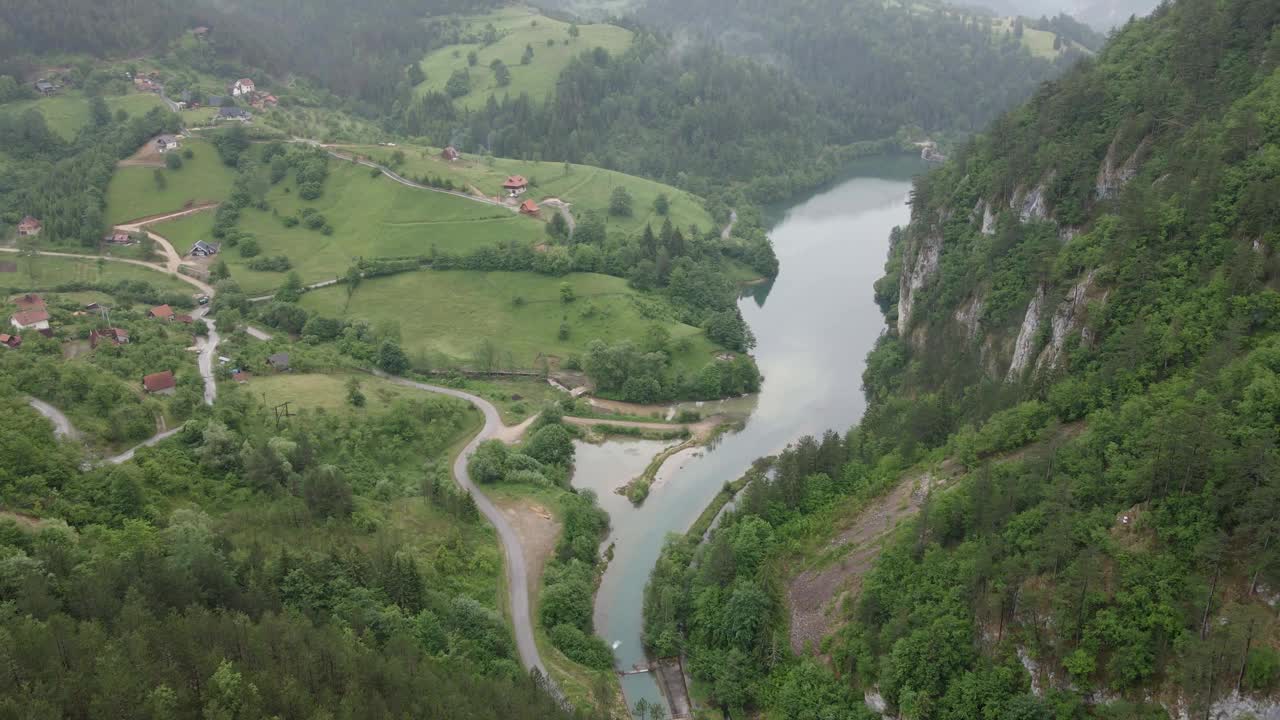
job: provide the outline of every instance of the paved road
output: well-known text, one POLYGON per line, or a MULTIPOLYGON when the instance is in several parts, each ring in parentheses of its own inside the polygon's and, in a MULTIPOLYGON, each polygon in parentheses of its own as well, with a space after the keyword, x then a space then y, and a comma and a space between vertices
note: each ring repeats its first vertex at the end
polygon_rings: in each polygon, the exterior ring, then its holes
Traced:
POLYGON ((34 409, 53 423, 55 436, 74 439, 78 438, 79 434, 65 414, 48 403, 30 396, 27 403, 34 409))
MULTIPOLYGON (((302 290, 305 292, 331 286, 338 284, 340 280, 335 278, 303 286, 302 290)), ((275 297, 275 293, 259 296, 249 298, 249 301, 255 303, 268 301, 275 297)), ((254 337, 259 337, 250 332, 254 337)), ((269 339, 270 335, 266 338, 259 339, 269 339)))
POLYGON ((528 572, 519 538, 503 514, 482 491, 476 488, 469 475, 467 462, 481 442, 500 436, 504 427, 497 409, 489 402, 477 396, 451 388, 436 386, 375 372, 379 376, 401 385, 465 400, 481 411, 484 417, 484 426, 459 455, 453 467, 454 480, 472 496, 479 510, 496 529, 503 546, 506 561, 510 611, 515 631, 518 651, 523 665, 529 670, 537 669, 545 677, 554 694, 559 695, 559 691, 551 680, 541 659, 534 639, 527 582, 528 572))
POLYGON ((134 457, 136 451, 144 447, 150 447, 176 434, 181 431, 183 426, 179 426, 162 432, 150 438, 118 455, 106 459, 104 463, 113 464, 121 464, 130 460, 134 457))
POLYGON ((490 198, 462 192, 449 190, 423 185, 403 177, 386 166, 363 159, 357 160, 354 154, 344 154, 334 149, 335 146, 328 146, 314 140, 304 138, 294 137, 290 142, 305 144, 322 149, 333 158, 358 164, 373 169, 378 169, 386 176, 398 183, 409 187, 453 196, 492 206, 506 209, 514 213, 518 212, 518 208, 490 198))

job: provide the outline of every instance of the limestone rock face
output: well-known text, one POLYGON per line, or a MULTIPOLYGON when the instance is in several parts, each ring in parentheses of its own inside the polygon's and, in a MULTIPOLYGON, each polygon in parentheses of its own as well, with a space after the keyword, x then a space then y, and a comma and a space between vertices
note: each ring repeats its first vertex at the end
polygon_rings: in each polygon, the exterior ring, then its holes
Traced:
POLYGON ((1030 302, 1014 346, 1013 356, 1006 377, 1006 382, 1014 382, 1018 381, 1031 362, 1039 327, 1041 314, 1045 303, 1046 289, 1041 284, 1030 302))
POLYGON ((942 236, 940 231, 935 230, 928 233, 912 254, 910 245, 904 250, 903 267, 900 279, 897 328, 899 337, 906 339, 911 322, 915 296, 937 272, 942 244, 942 236))
POLYGON ((1105 200, 1115 198, 1125 186, 1136 177, 1141 162, 1149 145, 1149 138, 1144 138, 1134 152, 1124 161, 1120 163, 1118 147, 1121 138, 1118 134, 1110 146, 1095 181, 1095 197, 1100 200, 1105 200))
POLYGON ((1087 307, 1095 288, 1096 271, 1090 271, 1070 289, 1066 297, 1055 310, 1051 321, 1051 336, 1049 342, 1039 355, 1035 366, 1037 374, 1050 371, 1060 366, 1066 341, 1071 334, 1082 329, 1086 317, 1087 307))

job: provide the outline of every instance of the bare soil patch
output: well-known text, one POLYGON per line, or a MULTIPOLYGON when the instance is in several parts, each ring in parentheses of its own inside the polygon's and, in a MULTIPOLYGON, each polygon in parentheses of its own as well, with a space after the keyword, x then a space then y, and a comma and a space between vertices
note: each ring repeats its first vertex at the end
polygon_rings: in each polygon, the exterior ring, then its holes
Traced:
POLYGON ((536 598, 546 563, 552 555, 561 531, 561 525, 549 510, 532 500, 522 498, 508 500, 504 499, 495 501, 504 514, 519 537, 523 555, 528 569, 528 579, 530 598, 536 598))
MULTIPOLYGON (((933 472, 924 472, 906 476, 890 493, 875 500, 858 512, 820 554, 826 556, 841 553, 839 560, 827 566, 805 570, 789 580, 787 593, 791 619, 791 642, 793 651, 800 655, 810 646, 815 653, 823 638, 835 631, 840 623, 839 610, 846 598, 855 598, 860 591, 863 578, 871 568, 890 533, 903 521, 918 514, 929 492, 948 484, 963 474, 963 468, 954 460, 946 460, 933 472)), ((1045 439, 991 459, 990 462, 1010 462, 1023 460, 1033 453, 1046 452, 1080 435, 1086 427, 1082 421, 1052 429, 1045 439)))

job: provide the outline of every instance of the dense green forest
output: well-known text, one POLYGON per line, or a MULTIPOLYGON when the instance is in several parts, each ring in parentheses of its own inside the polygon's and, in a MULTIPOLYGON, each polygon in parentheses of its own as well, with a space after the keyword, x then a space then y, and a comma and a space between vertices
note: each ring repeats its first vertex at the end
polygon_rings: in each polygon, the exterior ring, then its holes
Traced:
POLYGON ((929 3, 896 4, 869 0, 809 0, 781 3, 764 0, 651 0, 644 5, 639 17, 658 26, 689 30, 704 35, 734 55, 764 59, 782 66, 791 80, 810 92, 817 101, 820 116, 838 120, 840 142, 888 137, 904 126, 915 125, 928 132, 980 130, 1000 113, 1023 100, 1038 84, 1079 59, 1080 53, 1070 51, 1053 60, 1036 57, 1022 45, 1019 33, 994 32, 987 17, 929 3))
POLYGON ((481 10, 494 4, 485 0, 378 0, 374 2, 271 0, 264 2, 176 2, 172 0, 143 0, 136 2, 85 0, 20 0, 0 6, 0 73, 20 77, 39 60, 33 56, 51 52, 90 54, 99 57, 120 57, 164 50, 176 38, 199 25, 213 29, 200 50, 182 54, 194 69, 237 77, 254 68, 281 77, 296 75, 311 78, 334 93, 378 106, 389 106, 404 89, 404 68, 441 41, 444 26, 424 24, 425 16, 481 10))
POLYGON ((0 696, 0 717, 207 718, 329 717, 338 718, 409 717, 534 718, 572 717, 520 669, 508 627, 494 607, 502 561, 491 529, 481 521, 471 498, 457 489, 447 470, 448 449, 476 426, 475 411, 459 401, 431 396, 401 400, 380 413, 302 412, 282 426, 254 395, 228 387, 213 410, 200 406, 195 419, 169 444, 141 451, 134 463, 81 470, 77 445, 56 442, 48 425, 37 421, 7 375, 0 385, 0 493, 7 511, 0 515, 0 696), (23 512, 61 519, 35 521, 23 512))
POLYGON ((863 382, 871 404, 862 422, 846 434, 804 439, 776 459, 773 472, 753 482, 708 544, 671 539, 645 593, 646 642, 658 653, 682 652, 721 708, 755 708, 794 718, 872 718, 861 702, 867 692, 904 718, 1024 718, 1245 717, 1272 707, 1280 679, 1272 590, 1280 581, 1275 512, 1280 484, 1280 266, 1275 252, 1280 164, 1280 6, 1263 0, 1183 0, 1121 30, 1096 60, 1086 61, 997 122, 942 168, 917 181, 910 226, 898 232, 878 297, 892 329, 871 354, 863 382), (822 660, 793 655, 788 645, 786 591, 796 567, 818 558, 835 528, 902 483, 926 495, 918 515, 892 535, 855 596, 834 607, 836 631, 817 648, 822 660))

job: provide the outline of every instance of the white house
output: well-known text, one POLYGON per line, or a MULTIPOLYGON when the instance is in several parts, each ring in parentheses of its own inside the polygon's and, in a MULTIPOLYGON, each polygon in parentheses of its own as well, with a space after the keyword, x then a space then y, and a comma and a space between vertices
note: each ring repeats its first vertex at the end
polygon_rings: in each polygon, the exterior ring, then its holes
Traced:
POLYGON ((28 311, 15 313, 11 318, 10 322, 13 327, 19 330, 30 329, 40 331, 49 330, 49 315, 47 311, 43 310, 30 310, 28 311))
POLYGON ((161 135, 156 138, 156 148, 159 153, 164 153, 170 150, 174 150, 179 148, 179 140, 177 136, 165 134, 167 135, 161 135))
POLYGON ((255 84, 251 79, 243 78, 235 82, 232 87, 232 96, 239 97, 251 94, 255 92, 255 84))

